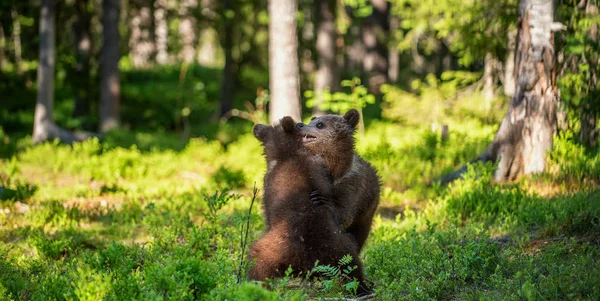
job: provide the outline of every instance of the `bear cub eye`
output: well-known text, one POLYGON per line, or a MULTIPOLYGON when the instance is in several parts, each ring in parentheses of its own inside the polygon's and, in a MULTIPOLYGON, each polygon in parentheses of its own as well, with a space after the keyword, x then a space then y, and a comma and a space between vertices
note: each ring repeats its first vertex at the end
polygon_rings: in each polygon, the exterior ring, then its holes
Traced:
POLYGON ((323 129, 325 126, 325 124, 321 122, 317 123, 316 127, 319 129, 323 129))

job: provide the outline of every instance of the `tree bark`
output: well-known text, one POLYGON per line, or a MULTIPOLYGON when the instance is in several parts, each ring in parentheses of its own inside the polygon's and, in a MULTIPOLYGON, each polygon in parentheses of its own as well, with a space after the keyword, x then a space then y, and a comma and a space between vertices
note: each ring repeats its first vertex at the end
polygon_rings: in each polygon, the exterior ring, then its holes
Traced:
POLYGON ((515 59, 516 37, 517 33, 515 29, 508 32, 507 44, 508 42, 506 61, 504 67, 504 80, 503 84, 504 94, 509 97, 513 97, 515 92, 516 87, 515 72, 515 59))
MULTIPOLYGON (((585 145, 589 147, 595 147, 597 140, 597 134, 596 130, 597 124, 597 110, 592 106, 591 102, 595 100, 588 98, 586 102, 582 104, 580 119, 580 127, 579 140, 585 145)), ((585 11, 586 15, 598 15, 598 8, 597 4, 593 4, 590 0, 588 0, 586 4, 585 11)), ((593 24, 590 29, 588 35, 590 40, 594 42, 598 41, 598 24, 593 24)), ((589 85, 595 89, 598 81, 596 72, 592 72, 592 76, 589 85)), ((596 70, 598 60, 590 59, 590 70, 596 70)))
POLYGON ((387 44, 389 32, 389 20, 390 6, 386 0, 371 0, 371 4, 373 8, 372 14, 364 20, 362 28, 362 43, 364 44, 366 52, 363 61, 363 66, 364 70, 368 75, 368 87, 371 93, 379 93, 380 86, 388 81, 388 53, 387 44))
POLYGON ((167 45, 168 37, 167 10, 167 0, 156 0, 154 4, 154 15, 155 37, 155 41, 156 55, 155 59, 158 64, 163 65, 169 63, 169 57, 167 45))
POLYGON ((301 117, 301 112, 299 84, 297 25, 296 15, 297 13, 297 0, 270 0, 268 10, 270 19, 269 30, 269 54, 270 86, 271 93, 270 106, 270 122, 274 123, 285 116, 290 116, 295 120, 299 121, 301 117))
POLYGON ((120 0, 103 0, 103 5, 102 24, 103 28, 101 58, 101 66, 100 117, 100 132, 106 132, 119 126, 119 109, 120 87, 119 61, 120 57, 119 44, 120 37, 119 30, 120 0))
POLYGON ((192 15, 192 10, 196 8, 198 4, 197 0, 183 0, 180 5, 179 15, 180 15, 179 33, 181 38, 182 48, 179 55, 181 60, 186 63, 193 63, 195 56, 195 47, 197 39, 196 32, 196 18, 192 15))
POLYGON ((73 113, 73 117, 81 117, 89 115, 90 111, 90 58, 92 47, 92 41, 90 33, 91 15, 88 8, 89 0, 77 0, 75 4, 77 15, 77 19, 74 24, 75 40, 76 64, 74 78, 74 87, 75 105, 73 113))
MULTIPOLYGON (((521 0, 519 14, 515 68, 517 72, 518 83, 507 113, 504 118, 494 139, 484 154, 479 157, 476 161, 499 161, 494 175, 495 181, 511 181, 522 175, 528 175, 541 172, 545 169, 546 152, 551 150, 556 129, 556 100, 555 65, 553 42, 553 32, 563 28, 562 24, 553 22, 554 5, 552 0, 521 0)), ((467 169, 464 168, 443 178, 441 183, 447 183, 459 177, 467 169)))
POLYGON ((223 70, 221 86, 221 94, 220 111, 219 116, 222 117, 232 109, 233 99, 234 82, 233 57, 232 53, 233 45, 233 19, 227 18, 226 13, 228 10, 232 9, 231 4, 231 0, 223 0, 223 20, 224 24, 223 33, 223 47, 225 54, 225 65, 223 70))
POLYGON ((15 62, 17 74, 21 75, 23 74, 22 65, 22 60, 21 37, 21 24, 20 24, 18 11, 14 7, 11 11, 13 22, 13 31, 12 33, 14 50, 15 62))
POLYGON ((325 113, 319 108, 323 102, 323 92, 329 88, 331 92, 335 92, 339 81, 337 63, 336 65, 337 35, 337 31, 335 25, 335 18, 336 0, 317 0, 318 17, 318 21, 316 48, 318 55, 318 69, 315 78, 315 87, 316 105, 313 109, 313 115, 317 115, 325 113))
POLYGON ((39 26, 40 32, 40 48, 39 63, 37 73, 38 90, 37 93, 37 102, 34 115, 34 125, 32 139, 34 144, 40 143, 52 139, 58 139, 65 143, 71 143, 75 141, 80 141, 92 135, 86 133, 74 134, 58 127, 53 120, 54 86, 55 56, 55 5, 53 0, 41 0, 41 14, 39 26))
POLYGON ((496 61, 493 56, 491 52, 487 52, 485 57, 484 70, 484 97, 489 107, 491 107, 491 102, 495 96, 494 93, 495 82, 494 77, 494 72, 496 64, 496 61))
POLYGON ((6 41, 4 33, 4 29, 3 28, 2 23, 0 20, 0 72, 3 71, 6 56, 5 51, 6 45, 6 41))
MULTIPOLYGON (((400 57, 399 52, 397 48, 396 41, 391 36, 390 38, 391 42, 388 49, 389 55, 388 64, 389 62, 388 71, 388 77, 389 81, 393 84, 397 82, 399 74, 399 65, 400 57)), ((390 19, 390 28, 389 33, 393 33, 397 31, 399 26, 399 18, 393 15, 390 19)))

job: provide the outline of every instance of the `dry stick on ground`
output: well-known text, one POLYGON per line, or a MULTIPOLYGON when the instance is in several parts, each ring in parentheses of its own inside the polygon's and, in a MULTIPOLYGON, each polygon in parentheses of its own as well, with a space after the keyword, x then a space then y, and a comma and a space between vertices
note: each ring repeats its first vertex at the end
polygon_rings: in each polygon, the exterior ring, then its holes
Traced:
POLYGON ((242 270, 245 251, 247 244, 248 235, 251 216, 252 207, 258 193, 258 189, 256 187, 256 183, 254 183, 253 194, 253 195, 250 206, 248 211, 247 222, 246 220, 245 234, 244 232, 244 228, 242 223, 241 240, 241 248, 242 248, 240 261, 238 270, 237 279, 237 284, 241 283, 241 274, 242 270))

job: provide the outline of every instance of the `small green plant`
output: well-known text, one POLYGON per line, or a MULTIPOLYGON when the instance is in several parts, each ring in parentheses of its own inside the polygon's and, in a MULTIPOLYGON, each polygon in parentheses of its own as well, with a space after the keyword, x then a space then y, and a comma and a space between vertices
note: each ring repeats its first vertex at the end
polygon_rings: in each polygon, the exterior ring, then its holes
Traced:
POLYGON ((217 225, 220 216, 218 212, 226 205, 232 200, 239 198, 239 196, 235 194, 230 193, 228 189, 220 189, 211 194, 203 193, 204 200, 208 206, 208 211, 203 214, 205 218, 209 225, 213 226, 217 225))
POLYGON ((357 265, 349 266, 353 259, 352 255, 346 254, 338 262, 338 266, 326 265, 319 265, 317 260, 313 269, 312 268, 311 274, 318 274, 326 278, 321 280, 321 284, 323 285, 323 291, 328 292, 332 292, 341 283, 344 291, 356 295, 359 283, 358 280, 350 275, 353 271, 357 269, 357 265))

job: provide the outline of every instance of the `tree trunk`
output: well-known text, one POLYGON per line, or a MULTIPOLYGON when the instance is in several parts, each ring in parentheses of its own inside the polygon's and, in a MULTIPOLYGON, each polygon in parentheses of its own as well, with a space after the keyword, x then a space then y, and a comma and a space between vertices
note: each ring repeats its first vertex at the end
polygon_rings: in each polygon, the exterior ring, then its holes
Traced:
MULTIPOLYGON (((389 57, 388 76, 389 80, 393 85, 397 82, 399 74, 399 63, 400 57, 398 49, 396 43, 395 39, 391 38, 391 42, 389 46, 389 57)), ((399 24, 399 18, 393 15, 390 19, 390 33, 394 33, 398 30, 399 24)))
POLYGON ((315 80, 316 105, 313 109, 313 115, 324 114, 320 107, 323 102, 323 93, 327 88, 332 92, 337 91, 337 83, 339 82, 336 63, 337 37, 337 32, 335 24, 335 18, 336 0, 319 0, 317 3, 318 15, 319 19, 317 20, 318 24, 317 33, 316 48, 318 55, 318 69, 316 73, 315 80))
POLYGON ((179 55, 181 60, 186 63, 191 63, 194 61, 195 53, 195 47, 197 38, 196 35, 196 18, 192 15, 192 10, 196 8, 198 4, 197 0, 183 0, 180 5, 179 14, 181 19, 179 26, 179 33, 181 38, 182 48, 179 55))
POLYGON ((223 41, 223 47, 225 54, 225 65, 223 71, 221 86, 221 93, 220 112, 219 116, 222 117, 232 109, 233 99, 234 81, 233 58, 232 54, 233 44, 233 19, 226 16, 227 11, 231 9, 231 0, 223 0, 223 20, 224 24, 223 41))
POLYGON ((508 111, 493 141, 488 149, 490 159, 500 161, 494 177, 497 181, 512 180, 523 174, 527 175, 544 171, 547 151, 551 150, 556 127, 556 98, 555 65, 553 42, 553 32, 558 28, 558 24, 553 22, 554 6, 552 0, 522 0, 520 5, 515 68, 517 72, 518 83, 508 111))
POLYGON ((103 28, 101 58, 101 80, 100 103, 100 131, 105 132, 117 127, 119 124, 119 109, 120 87, 119 61, 120 57, 119 44, 120 37, 119 30, 120 0, 103 0, 103 5, 102 24, 103 28))
POLYGON ((515 76, 515 59, 516 37, 516 30, 510 30, 508 34, 507 42, 508 44, 506 61, 504 67, 504 80, 503 84, 504 94, 509 97, 513 97, 515 92, 516 85, 515 76))
POLYGON ((134 15, 130 23, 131 33, 129 41, 130 55, 131 57, 132 65, 137 68, 144 68, 148 66, 151 58, 155 50, 153 41, 152 40, 152 27, 153 23, 151 10, 150 7, 142 6, 132 10, 134 15))
POLYGON ((366 52, 363 61, 363 66, 364 70, 368 75, 368 87, 371 93, 379 93, 380 86, 388 81, 387 72, 388 74, 388 54, 387 43, 389 32, 389 20, 390 6, 386 0, 371 0, 371 4, 373 8, 372 14, 364 20, 362 28, 362 43, 364 44, 366 52))
POLYGON ((37 74, 38 89, 37 94, 37 102, 34 115, 33 142, 35 144, 54 139, 58 139, 66 143, 82 140, 90 136, 87 134, 79 134, 75 135, 58 127, 53 121, 54 83, 55 59, 55 6, 53 0, 41 0, 41 15, 39 24, 40 34, 40 53, 37 74))
MULTIPOLYGON (((580 118, 580 127, 579 140, 585 145, 589 147, 594 147, 597 141, 596 132, 597 112, 590 102, 594 101, 589 97, 586 102, 582 104, 582 108, 580 118)), ((588 0, 586 6, 585 11, 586 15, 598 15, 598 7, 596 4, 592 4, 590 0, 588 0)), ((590 40, 596 43, 598 42, 598 24, 593 24, 590 29, 588 35, 590 40)), ((592 72, 592 76, 589 85, 594 90, 597 86, 597 76, 596 72, 592 72)), ((590 59, 590 70, 596 70, 598 60, 590 59)))
POLYGON ((485 57, 484 70, 484 97, 489 106, 491 106, 491 102, 494 97, 494 89, 495 85, 494 76, 494 71, 496 63, 493 57, 492 53, 488 52, 485 57))
MULTIPOLYGON (((563 28, 561 24, 553 22, 554 5, 552 0, 521 0, 519 14, 515 67, 517 72, 518 83, 507 112, 494 139, 486 151, 475 161, 499 161, 494 177, 496 181, 511 181, 522 175, 528 175, 544 171, 545 167, 546 153, 551 150, 556 129, 556 102, 555 65, 553 43, 553 32, 563 28)), ((467 169, 464 168, 443 178, 441 183, 447 183, 459 177, 467 169)))
POLYGON ((90 111, 90 56, 92 48, 92 40, 90 34, 91 15, 88 8, 89 0, 77 0, 75 4, 77 15, 77 19, 74 24, 75 40, 76 64, 74 78, 74 87, 75 105, 73 113, 73 117, 81 117, 89 115, 90 111))
POLYGON ((270 18, 269 29, 269 52, 270 88, 271 92, 270 107, 270 122, 273 123, 285 116, 290 116, 295 120, 299 121, 301 117, 301 109, 299 87, 299 83, 297 25, 297 0, 270 0, 268 9, 270 18))
POLYGON ((2 72, 4 67, 6 54, 5 55, 6 41, 4 33, 4 30, 2 25, 1 18, 0 19, 0 72, 2 72))
POLYGON ((13 31, 12 33, 14 49, 15 62, 17 74, 21 75, 23 74, 22 65, 22 60, 21 37, 21 24, 20 24, 18 11, 14 7, 11 11, 13 22, 13 31))
POLYGON ((161 65, 167 64, 169 60, 168 50, 167 48, 168 34, 167 11, 167 0, 156 0, 154 4, 154 9, 155 40, 156 56, 156 62, 161 65))

